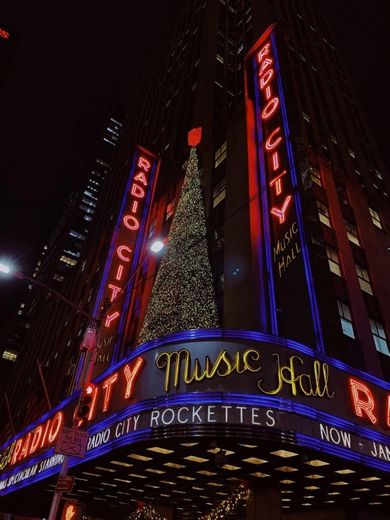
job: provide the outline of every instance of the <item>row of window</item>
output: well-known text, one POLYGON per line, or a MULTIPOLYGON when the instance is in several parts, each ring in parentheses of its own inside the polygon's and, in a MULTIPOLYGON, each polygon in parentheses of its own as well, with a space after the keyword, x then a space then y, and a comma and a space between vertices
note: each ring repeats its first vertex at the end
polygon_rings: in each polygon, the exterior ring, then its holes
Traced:
MULTIPOLYGON (((376 349, 383 354, 390 356, 389 346, 383 324, 369 317, 371 330, 376 349)), ((349 337, 355 339, 355 332, 353 324, 351 309, 345 302, 337 301, 341 326, 344 334, 349 337)), ((368 294, 373 295, 372 285, 368 271, 363 265, 355 264, 356 273, 361 290, 368 294)), ((338 251, 329 245, 326 245, 326 254, 330 271, 338 276, 342 276, 339 256, 338 251)), ((349 241, 361 248, 361 243, 356 225, 351 221, 344 219, 345 228, 349 241)), ((328 227, 332 227, 328 207, 320 201, 316 201, 320 221, 328 227)), ((382 230, 382 224, 379 213, 374 209, 369 207, 369 212, 373 225, 382 230)), ((318 169, 312 168, 311 175, 313 182, 321 186, 321 179, 318 169)))
MULTIPOLYGON (((340 262, 339 256, 337 251, 330 246, 328 244, 326 247, 326 253, 328 261, 330 271, 338 276, 342 277, 340 262)), ((360 265, 356 264, 355 266, 360 288, 368 294, 373 295, 370 278, 368 272, 366 268, 360 265)))
MULTIPOLYGON (((377 351, 378 351, 386 355, 390 356, 390 353, 387 336, 386 335, 383 324, 375 320, 370 318, 369 321, 372 335, 377 351)), ((355 339, 355 332, 353 322, 352 315, 350 307, 346 304, 340 301, 337 302, 341 326, 344 334, 349 337, 355 339)))
MULTIPOLYGON (((356 245, 361 247, 361 243, 359 237, 358 230, 356 224, 344 218, 344 223, 348 239, 356 245)), ((322 223, 331 228, 333 227, 331 221, 328 207, 320 201, 316 201, 318 212, 319 219, 322 223)), ((381 219, 379 213, 375 210, 369 207, 369 213, 371 217, 372 224, 379 229, 383 229, 381 219)))

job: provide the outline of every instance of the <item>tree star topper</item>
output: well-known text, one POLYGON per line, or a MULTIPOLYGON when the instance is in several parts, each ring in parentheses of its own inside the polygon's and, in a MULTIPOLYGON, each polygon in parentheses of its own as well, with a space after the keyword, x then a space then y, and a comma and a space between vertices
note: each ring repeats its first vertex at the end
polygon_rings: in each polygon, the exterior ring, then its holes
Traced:
POLYGON ((202 127, 196 127, 198 128, 194 128, 188 132, 188 145, 191 147, 196 147, 200 144, 202 137, 202 127))

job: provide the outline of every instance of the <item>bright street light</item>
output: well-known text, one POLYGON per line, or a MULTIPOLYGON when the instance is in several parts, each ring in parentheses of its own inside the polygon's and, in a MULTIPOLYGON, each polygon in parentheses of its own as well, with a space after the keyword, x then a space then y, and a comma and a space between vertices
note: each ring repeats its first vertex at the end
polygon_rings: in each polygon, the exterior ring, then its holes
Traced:
POLYGON ((150 250, 154 253, 159 253, 165 246, 165 245, 164 241, 160 239, 157 239, 153 241, 150 246, 150 250))
POLYGON ((11 266, 3 262, 0 262, 0 273, 7 274, 9 274, 11 271, 11 266))
MULTIPOLYGON (((117 299, 113 300, 108 307, 103 310, 99 318, 91 315, 82 309, 76 304, 69 300, 56 290, 37 279, 16 271, 9 264, 0 261, 0 273, 9 274, 16 278, 32 283, 41 287, 52 293, 65 303, 72 307, 80 314, 87 318, 90 323, 85 332, 81 348, 88 351, 88 356, 82 358, 82 364, 85 368, 81 372, 81 377, 80 386, 82 387, 90 382, 90 378, 97 353, 98 338, 100 322, 103 316, 106 315, 109 309, 117 299)), ((48 520, 55 520, 60 502, 62 497, 63 491, 56 489, 53 496, 48 520)), ((136 276, 150 255, 146 255, 140 261, 116 297, 117 298, 126 290, 129 284, 136 276)), ((165 241, 161 239, 157 239, 149 244, 149 249, 153 254, 157 254, 163 250, 165 246, 165 241)), ((69 456, 65 454, 58 477, 68 476, 69 456)), ((75 424, 72 426, 77 429, 79 427, 75 424)))

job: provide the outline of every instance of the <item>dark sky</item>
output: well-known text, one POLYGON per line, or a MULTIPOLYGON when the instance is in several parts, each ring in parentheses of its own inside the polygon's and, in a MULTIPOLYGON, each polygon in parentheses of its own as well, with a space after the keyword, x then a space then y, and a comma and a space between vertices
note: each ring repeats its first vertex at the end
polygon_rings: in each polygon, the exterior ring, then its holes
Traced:
MULTIPOLYGON (((1 0, 0 22, 16 35, 17 43, 7 76, 3 78, 0 70, 0 162, 1 184, 0 257, 7 256, 15 260, 20 270, 31 272, 42 244, 58 218, 67 195, 80 183, 81 162, 104 114, 114 101, 128 98, 139 71, 152 56, 161 31, 168 18, 174 16, 179 0, 113 0, 109 1, 73 0, 1 0)), ((386 28, 386 0, 311 0, 321 6, 331 23, 338 45, 383 153, 387 150, 387 121, 390 115, 389 86, 386 70, 390 48, 386 28)), ((17 300, 22 292, 21 282, 0 282, 0 316, 8 301, 17 300), (10 300, 10 289, 17 291, 10 300)))

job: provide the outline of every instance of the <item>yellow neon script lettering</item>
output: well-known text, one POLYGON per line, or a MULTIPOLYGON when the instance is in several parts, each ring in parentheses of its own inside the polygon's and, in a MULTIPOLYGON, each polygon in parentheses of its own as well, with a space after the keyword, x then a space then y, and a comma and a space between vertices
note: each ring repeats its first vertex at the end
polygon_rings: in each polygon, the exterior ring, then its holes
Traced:
POLYGON ((256 350, 248 349, 243 353, 237 352, 232 359, 226 350, 221 350, 214 362, 210 360, 209 355, 205 357, 204 369, 202 369, 201 363, 197 357, 192 364, 190 352, 186 349, 181 349, 172 353, 164 352, 159 355, 156 360, 156 366, 161 369, 165 369, 165 377, 164 388, 167 393, 170 388, 170 384, 173 374, 173 387, 178 389, 181 379, 186 384, 190 384, 195 381, 199 382, 205 379, 211 379, 216 375, 221 377, 225 377, 235 372, 239 374, 246 372, 258 372, 262 367, 254 364, 260 359, 260 355, 256 350))
POLYGON ((282 365, 279 354, 274 353, 273 356, 276 360, 277 364, 277 384, 275 388, 271 390, 265 389, 263 386, 264 379, 260 379, 258 383, 258 387, 262 393, 269 395, 276 395, 281 392, 285 384, 290 385, 290 389, 293 396, 300 394, 310 397, 321 397, 334 398, 335 392, 329 390, 329 365, 321 362, 317 360, 313 361, 312 372, 308 372, 301 374, 296 373, 297 364, 301 366, 305 363, 301 357, 294 355, 289 357, 289 364, 282 365))

